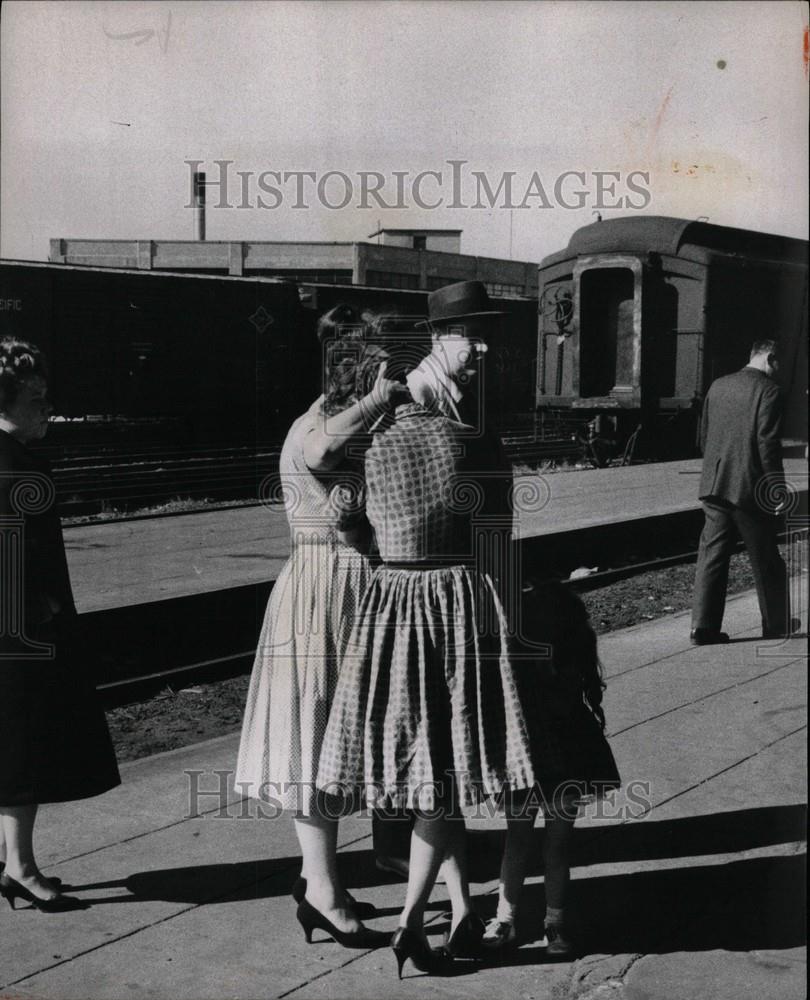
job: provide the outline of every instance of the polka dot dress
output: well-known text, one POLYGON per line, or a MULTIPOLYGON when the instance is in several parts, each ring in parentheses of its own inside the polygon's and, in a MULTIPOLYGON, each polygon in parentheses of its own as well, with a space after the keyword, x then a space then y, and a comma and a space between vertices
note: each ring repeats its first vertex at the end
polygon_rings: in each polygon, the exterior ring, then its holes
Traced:
POLYGON ((277 808, 308 815, 314 807, 319 756, 337 681, 338 669, 371 571, 366 558, 338 541, 337 530, 343 512, 336 498, 342 489, 340 476, 317 477, 306 466, 303 456, 304 436, 315 427, 316 414, 310 412, 293 424, 280 456, 280 472, 292 543, 291 556, 277 578, 267 605, 248 692, 236 770, 236 791, 264 801, 277 808))
POLYGON ((464 438, 462 425, 413 406, 398 409, 395 423, 376 438, 366 458, 367 510, 385 564, 377 569, 361 605, 344 658, 322 751, 318 782, 323 789, 353 797, 361 794, 369 805, 431 809, 448 797, 464 808, 507 787, 526 788, 535 782, 530 742, 518 681, 519 664, 511 661, 506 616, 492 578, 475 559, 475 521, 481 514, 492 523, 484 483, 498 471, 485 464, 493 453, 464 438), (423 566, 391 565, 417 562, 423 566))

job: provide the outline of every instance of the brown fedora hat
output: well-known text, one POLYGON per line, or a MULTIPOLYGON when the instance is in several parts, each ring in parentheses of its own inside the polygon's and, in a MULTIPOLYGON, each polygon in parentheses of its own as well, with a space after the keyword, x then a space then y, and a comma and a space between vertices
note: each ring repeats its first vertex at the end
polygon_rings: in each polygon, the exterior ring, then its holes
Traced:
POLYGON ((428 297, 428 320, 421 325, 434 325, 450 323, 468 318, 489 316, 493 317, 506 315, 503 311, 493 309, 485 286, 482 282, 473 280, 446 285, 430 293, 428 297))

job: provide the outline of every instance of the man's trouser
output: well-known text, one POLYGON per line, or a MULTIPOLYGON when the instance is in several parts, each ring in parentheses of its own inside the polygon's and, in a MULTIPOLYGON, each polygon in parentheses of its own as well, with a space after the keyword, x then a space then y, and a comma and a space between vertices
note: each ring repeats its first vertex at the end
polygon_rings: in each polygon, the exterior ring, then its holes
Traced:
POLYGON ((730 558, 734 550, 738 536, 742 538, 749 555, 759 602, 763 631, 786 633, 790 619, 787 570, 777 545, 778 519, 772 515, 745 511, 740 508, 711 501, 703 501, 705 521, 700 540, 693 597, 692 627, 716 631, 721 628, 725 605, 730 558))

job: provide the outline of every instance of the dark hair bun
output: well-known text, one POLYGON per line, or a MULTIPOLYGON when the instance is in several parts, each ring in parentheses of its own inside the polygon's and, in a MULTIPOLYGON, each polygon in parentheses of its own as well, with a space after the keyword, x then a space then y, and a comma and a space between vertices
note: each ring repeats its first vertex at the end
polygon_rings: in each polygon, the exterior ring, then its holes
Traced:
POLYGON ((331 340, 348 338, 363 339, 367 324, 363 316, 356 308, 344 303, 335 306, 321 317, 318 322, 317 331, 318 340, 322 343, 331 340))
POLYGON ((28 380, 36 377, 47 378, 47 373, 44 359, 38 347, 29 342, 8 336, 0 339, 0 408, 4 408, 14 402, 22 385, 28 380))

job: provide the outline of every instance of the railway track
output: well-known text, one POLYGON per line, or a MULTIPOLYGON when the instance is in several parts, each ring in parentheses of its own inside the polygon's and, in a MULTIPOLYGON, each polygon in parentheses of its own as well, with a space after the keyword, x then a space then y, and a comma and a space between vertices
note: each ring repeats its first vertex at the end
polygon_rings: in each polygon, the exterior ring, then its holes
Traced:
MULTIPOLYGON (((113 448, 53 456, 52 465, 61 516, 69 517, 118 511, 125 513, 178 500, 222 502, 254 499, 260 497, 262 484, 277 474, 280 444, 255 447, 239 446, 199 449, 162 450, 156 447, 139 449, 113 448)), ((503 429, 502 438, 508 455, 516 465, 538 465, 583 457, 584 445, 574 434, 545 436, 542 429, 522 424, 503 429)))
MULTIPOLYGON (((272 582, 258 586, 249 586, 149 605, 88 614, 88 632, 100 631, 95 635, 98 646, 108 651, 120 649, 122 642, 130 654, 128 667, 135 672, 124 676, 102 678, 98 689, 105 706, 111 708, 147 698, 168 687, 175 689, 237 676, 250 670, 255 653, 255 644, 272 582), (189 639, 186 662, 174 662, 171 648, 164 643, 163 637, 189 639), (135 650, 126 638, 127 634, 138 636, 135 650), (143 669, 147 662, 158 669, 143 669)), ((694 562, 698 553, 692 546, 665 555, 633 559, 625 565, 597 572, 565 583, 577 592, 591 591, 636 576, 694 562)), ((806 572, 807 530, 801 539, 803 567, 806 572)))
POLYGON ((128 511, 159 505, 175 499, 225 501, 259 497, 262 482, 277 474, 280 446, 254 448, 242 446, 170 452, 145 451, 124 453, 105 452, 64 457, 53 462, 53 473, 59 500, 60 514, 64 517, 100 513, 112 510, 128 511))

